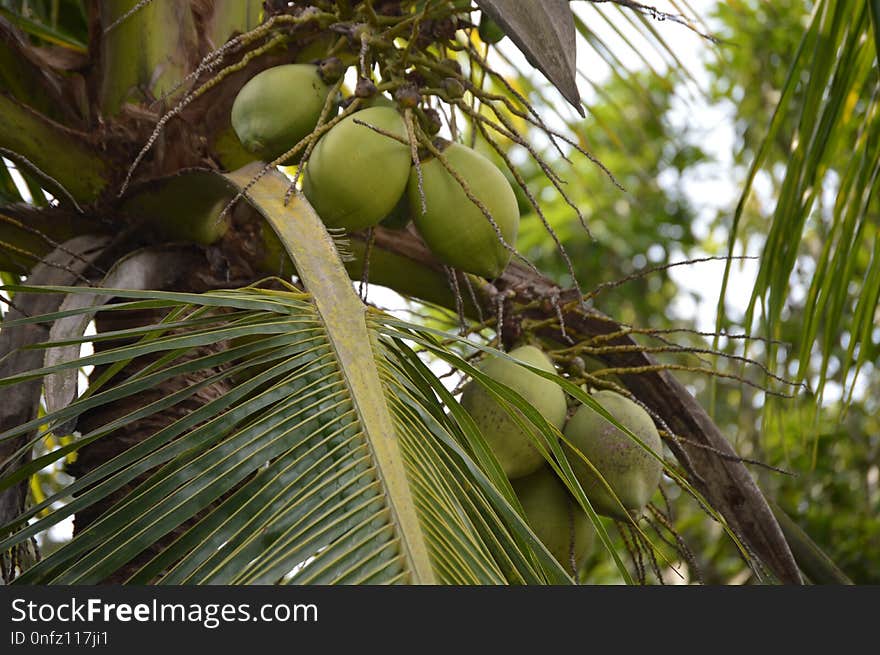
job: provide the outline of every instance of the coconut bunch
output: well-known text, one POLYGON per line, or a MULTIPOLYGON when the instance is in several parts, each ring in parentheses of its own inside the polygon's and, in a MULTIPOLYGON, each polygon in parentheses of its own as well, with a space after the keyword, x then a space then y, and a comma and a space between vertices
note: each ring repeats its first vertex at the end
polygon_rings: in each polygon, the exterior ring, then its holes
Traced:
MULTIPOLYGON (((614 424, 592 406, 579 402, 569 409, 564 391, 558 383, 526 367, 557 375, 556 367, 548 355, 533 344, 511 349, 507 358, 489 357, 481 365, 482 374, 520 394, 559 433, 561 445, 576 478, 596 513, 618 520, 636 519, 648 504, 658 487, 663 469, 661 437, 650 415, 634 401, 614 391, 600 389, 590 397, 614 419, 614 424)), ((532 423, 518 410, 508 408, 480 383, 470 380, 463 389, 461 404, 469 412, 502 469, 511 481, 532 528, 562 565, 576 572, 593 548, 594 535, 591 521, 535 445, 541 440, 532 423)))
MULTIPOLYGON (((529 130, 538 129, 562 152, 560 141, 579 151, 576 141, 550 129, 523 96, 509 88, 509 83, 489 65, 478 45, 496 42, 504 34, 483 13, 479 26, 471 20, 475 8, 469 1, 420 2, 402 0, 385 2, 297 2, 280 9, 261 27, 263 40, 268 33, 310 44, 297 55, 297 63, 274 66, 253 76, 241 89, 232 108, 231 123, 243 149, 269 165, 295 166, 293 186, 302 192, 328 227, 349 232, 368 230, 378 225, 401 229, 411 224, 436 258, 449 268, 489 279, 498 278, 515 255, 520 211, 535 211, 551 235, 552 229, 508 154, 511 145, 522 147, 537 161, 557 190, 567 198, 564 182, 529 142, 529 130), (485 154, 462 142, 464 133, 486 145, 485 154), (343 80, 357 79, 353 89, 346 88, 343 80)), ((555 234, 552 235, 574 279, 570 260, 555 234)), ((569 202, 581 222, 586 224, 574 202, 569 202)))
MULTIPOLYGON (((485 77, 496 75, 471 47, 475 31, 486 44, 503 36, 486 18, 479 27, 469 22, 469 2, 412 3, 400 2, 379 5, 382 15, 369 15, 370 3, 354 3, 348 18, 336 14, 331 31, 340 38, 316 38, 326 51, 309 50, 310 61, 274 66, 254 75, 240 90, 231 109, 231 124, 242 147, 269 166, 282 165, 293 168, 291 192, 302 192, 330 231, 358 232, 380 226, 402 230, 411 224, 436 258, 450 268, 492 280, 501 275, 514 254, 522 204, 544 217, 500 143, 523 145, 533 157, 539 157, 509 119, 512 115, 556 138, 519 95, 498 99, 473 83, 475 68, 485 77), (467 144, 439 136, 445 127, 448 137, 461 135, 453 118, 457 113, 469 119, 471 130, 493 146, 507 166, 507 171, 467 144), (354 67, 358 81, 352 93, 344 88, 345 75, 354 67), (465 59, 471 70, 464 72, 458 59, 465 59), (482 103, 489 111, 473 109, 482 103)), ((556 375, 555 363, 540 348, 528 344, 511 350, 508 358, 489 357, 482 365, 483 373, 521 395, 557 430, 574 473, 595 512, 626 521, 643 510, 658 486, 662 469, 660 436, 649 414, 633 401, 612 391, 599 391, 592 396, 636 440, 586 404, 570 407, 562 387, 516 362, 556 375)), ((506 407, 484 387, 473 380, 464 387, 460 403, 470 413, 502 470, 509 478, 533 530, 564 567, 575 572, 592 550, 595 536, 593 523, 535 445, 539 438, 523 415, 506 407)), ((311 9, 293 9, 298 19, 338 10, 315 3, 298 3, 311 9)), ((555 185, 559 180, 545 162, 540 162, 555 185)))
MULTIPOLYGON (((381 95, 362 109, 345 116, 317 140, 304 169, 302 192, 329 228, 359 231, 385 223, 401 229, 411 220, 434 255, 446 265, 491 279, 500 275, 509 262, 518 231, 519 211, 516 195, 504 174, 494 163, 471 147, 435 138, 428 149, 417 149, 413 158, 409 137, 413 130, 412 117, 381 95)), ((332 89, 322 78, 319 65, 291 64, 270 68, 253 77, 236 97, 231 117, 233 127, 244 148, 268 162, 283 155, 316 130, 332 89)), ((295 154, 284 161, 288 164, 299 163, 295 154)))

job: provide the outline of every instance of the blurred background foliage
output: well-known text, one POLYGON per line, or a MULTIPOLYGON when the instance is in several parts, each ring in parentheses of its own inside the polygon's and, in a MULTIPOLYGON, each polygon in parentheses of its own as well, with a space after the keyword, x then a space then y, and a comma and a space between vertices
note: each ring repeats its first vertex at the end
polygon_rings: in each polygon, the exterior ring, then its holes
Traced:
MULTIPOLYGON (((599 168, 582 157, 573 157, 569 191, 586 217, 594 239, 587 239, 572 209, 547 185, 540 170, 521 155, 514 156, 573 260, 583 291, 629 276, 640 269, 726 253, 732 214, 750 167, 767 133, 814 4, 800 0, 729 0, 699 7, 708 30, 720 43, 701 42, 699 60, 664 67, 643 65, 628 72, 609 55, 609 75, 585 94, 586 121, 568 120, 582 144, 609 169, 627 192, 615 188, 599 168), (726 197, 706 200, 706 188, 726 188, 726 197), (699 114, 724 119, 709 127, 699 114)), ((835 334, 823 397, 817 399, 815 379, 807 378, 794 398, 770 398, 762 391, 734 381, 711 384, 704 376, 679 373, 743 456, 786 470, 789 475, 752 465, 762 487, 856 583, 880 583, 880 372, 880 321, 874 321, 873 349, 854 386, 833 360, 844 360, 848 337, 835 334)), ((711 264, 694 264, 681 269, 662 270, 633 280, 597 297, 596 306, 623 321, 655 329, 715 330, 714 320, 675 307, 700 307, 711 316, 720 288, 696 281, 711 264), (697 296, 692 303, 675 303, 688 294, 697 296)), ((820 198, 805 231, 781 323, 774 328, 776 373, 793 378, 801 367, 800 352, 818 356, 804 340, 806 292, 831 226, 827 214, 834 195, 820 198)), ((804 85, 799 83, 742 214, 737 237, 743 254, 760 254, 791 152, 804 85)), ((667 491, 677 517, 676 528, 689 545, 704 583, 754 582, 723 533, 690 499, 682 499, 671 484, 667 491)), ((570 281, 566 268, 536 216, 526 213, 522 219, 519 249, 540 269, 564 284, 570 281)), ((853 98, 854 112, 827 159, 830 172, 844 174, 867 99, 853 98)), ((759 319, 747 330, 742 312, 749 298, 729 298, 722 329, 728 333, 766 334, 759 319)), ((596 554, 582 575, 588 583, 614 582, 618 574, 602 554, 596 554)), ((766 382, 760 372, 730 360, 718 362, 721 369, 759 384, 766 382)), ((659 23, 663 39, 672 44, 697 37, 676 25, 659 23)), ((709 349, 713 338, 676 333, 676 342, 709 349)), ((743 340, 721 338, 720 346, 730 354, 744 355, 743 340)), ((878 233, 880 198, 874 193, 868 229, 878 233)), ((769 349, 753 341, 746 354, 761 361, 769 349)), ((871 251, 853 253, 863 274, 871 251)), ((539 90, 531 89, 530 98, 537 107, 548 103, 539 90)), ((578 10, 587 25, 596 6, 578 10)), ((533 80, 523 76, 518 88, 528 88, 533 80)))

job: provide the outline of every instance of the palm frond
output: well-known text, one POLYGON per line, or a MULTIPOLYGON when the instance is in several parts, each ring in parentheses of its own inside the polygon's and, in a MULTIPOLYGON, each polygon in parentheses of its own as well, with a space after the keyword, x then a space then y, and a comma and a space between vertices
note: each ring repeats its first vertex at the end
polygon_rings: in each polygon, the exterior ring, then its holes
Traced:
POLYGON ((24 12, 16 11, 0 5, 0 15, 14 25, 23 32, 39 39, 45 43, 71 50, 80 53, 86 52, 86 44, 80 38, 64 28, 52 24, 48 21, 27 17, 24 12))
MULTIPOLYGON (((178 583, 339 582, 425 582, 399 517, 405 510, 413 513, 428 559, 430 581, 446 583, 565 582, 570 580, 458 443, 426 393, 424 374, 409 377, 404 364, 418 358, 399 343, 372 335, 371 356, 381 371, 380 398, 390 409, 391 431, 377 435, 367 433, 362 416, 367 398, 353 394, 328 331, 308 294, 249 288, 202 295, 61 287, 20 288, 16 291, 86 294, 128 299, 120 304, 66 310, 66 314, 127 310, 147 299, 171 307, 170 320, 101 337, 120 346, 4 379, 4 387, 82 366, 127 363, 142 355, 179 354, 200 345, 229 340, 230 348, 197 358, 149 363, 120 383, 87 393, 63 408, 0 434, 3 441, 38 431, 32 442, 91 409, 131 398, 172 378, 202 370, 209 373, 199 382, 86 433, 0 480, 0 489, 13 485, 33 472, 100 439, 110 438, 132 422, 175 406, 219 380, 238 380, 227 392, 176 421, 37 504, 1 529, 8 535, 0 544, 3 550, 36 535, 85 508, 110 501, 108 510, 60 549, 22 574, 20 582, 90 583, 106 579, 168 535, 175 537, 131 574, 130 581, 178 583), (378 462, 376 440, 395 440, 406 477, 393 480, 378 462)), ((84 337, 41 345, 45 349, 95 338, 84 337)), ((19 325, 47 320, 37 317, 19 321, 19 325)))
MULTIPOLYGON (((730 255, 738 237, 741 220, 757 174, 771 163, 771 147, 794 110, 798 131, 790 137, 791 151, 762 255, 758 275, 744 322, 749 328, 760 314, 770 337, 779 335, 792 282, 792 276, 802 254, 805 234, 816 230, 823 239, 822 251, 815 256, 815 266, 804 303, 804 337, 800 345, 798 381, 814 380, 817 398, 821 401, 833 354, 842 359, 839 379, 851 395, 856 376, 850 375, 877 354, 870 337, 880 297, 880 260, 878 253, 877 191, 880 163, 880 84, 870 2, 854 8, 847 2, 824 0, 816 4, 810 23, 794 59, 767 134, 752 165, 734 217, 729 244, 730 255), (814 366, 813 353, 820 355, 820 365, 814 366), (797 90, 803 101, 794 104, 797 90), (848 335, 848 344, 840 342, 843 334, 848 335), (822 200, 829 194, 833 199, 829 204, 822 200)), ((724 299, 731 266, 728 262, 718 308, 718 325, 724 321, 724 299)), ((776 346, 772 346, 769 359, 775 361, 776 346)))

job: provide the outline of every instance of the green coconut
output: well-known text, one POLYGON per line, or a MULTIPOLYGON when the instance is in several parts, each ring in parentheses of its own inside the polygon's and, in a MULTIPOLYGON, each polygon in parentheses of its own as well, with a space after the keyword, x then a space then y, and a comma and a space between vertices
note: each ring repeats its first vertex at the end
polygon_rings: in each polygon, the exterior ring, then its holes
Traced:
POLYGON ((379 106, 365 109, 343 119, 320 139, 309 160, 303 182, 303 193, 327 226, 353 231, 376 225, 394 210, 406 187, 411 160, 410 149, 402 143, 355 121, 363 122, 406 140, 406 129, 402 116, 392 108, 379 106))
POLYGON ((537 537, 542 541, 549 551, 567 571, 573 572, 572 559, 574 559, 574 569, 578 570, 592 550, 595 539, 595 530, 589 518, 573 498, 563 483, 551 468, 545 465, 532 474, 512 481, 512 485, 523 508, 529 525, 537 537))
MULTIPOLYGON (((596 511, 610 517, 625 518, 620 503, 630 512, 640 512, 649 501, 659 484, 662 472, 662 463, 630 437, 586 405, 581 405, 565 425, 564 437, 589 460, 619 498, 620 504, 614 499, 600 479, 583 460, 579 454, 565 445, 574 472, 596 511)), ((627 428, 655 453, 662 454, 662 441, 652 419, 644 409, 628 398, 609 390, 601 390, 592 395, 616 420, 627 428)))
POLYGON ((121 204, 119 211, 135 220, 143 220, 155 229, 159 237, 166 240, 190 242, 205 245, 213 244, 221 240, 230 228, 231 216, 229 212, 224 214, 224 210, 235 195, 219 176, 207 171, 192 170, 161 180, 155 181, 128 196, 121 204))
POLYGON ((330 90, 319 75, 317 66, 309 64, 288 64, 269 68, 257 74, 244 85, 234 100, 231 115, 233 129, 244 148, 265 161, 272 161, 293 147, 315 129, 330 90))
MULTIPOLYGON (((470 199, 460 184, 438 159, 433 158, 421 163, 425 208, 424 214, 416 167, 411 170, 407 192, 414 223, 429 248, 443 262, 455 268, 491 279, 500 275, 510 261, 511 253, 498 238, 495 230, 481 208, 470 199)), ((474 197, 483 205, 497 225, 506 243, 515 247, 519 223, 519 210, 516 196, 510 184, 501 171, 488 159, 476 151, 464 145, 453 143, 443 153, 451 167, 466 181, 474 197)))
MULTIPOLYGON (((532 444, 532 438, 492 394, 476 381, 471 381, 464 388, 461 399, 462 406, 470 413, 507 476, 512 479, 524 476, 537 470, 544 462, 543 456, 532 444)), ((566 401, 564 392, 557 384, 534 373, 507 359, 494 357, 486 360, 480 367, 484 374, 516 391, 539 412, 547 422, 561 429, 566 417, 566 401)), ((554 365, 547 355, 534 346, 527 345, 510 350, 510 357, 550 373, 555 373, 554 365)), ((534 429, 527 418, 519 412, 519 417, 530 430, 534 429)))

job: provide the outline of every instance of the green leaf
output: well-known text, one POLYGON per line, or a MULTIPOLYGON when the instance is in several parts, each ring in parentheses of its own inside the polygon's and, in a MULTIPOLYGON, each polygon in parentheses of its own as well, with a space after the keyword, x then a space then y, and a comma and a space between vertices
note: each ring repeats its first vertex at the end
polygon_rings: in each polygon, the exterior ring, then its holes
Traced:
POLYGON ((82 53, 86 53, 87 49, 85 44, 71 35, 56 29, 44 23, 29 19, 4 7, 0 7, 0 15, 22 31, 48 43, 82 53))
MULTIPOLYGON (((136 354, 185 353, 190 346, 237 335, 248 339, 241 345, 195 359, 155 364, 119 383, 86 395, 38 420, 49 427, 94 408, 118 403, 181 375, 218 371, 197 383, 80 436, 24 468, 0 478, 3 486, 142 419, 174 406, 220 380, 239 380, 230 390, 102 464, 0 529, 12 534, 0 543, 0 550, 21 543, 75 513, 116 498, 101 517, 18 579, 22 582, 87 583, 105 579, 166 535, 178 536, 131 575, 134 582, 378 582, 413 581, 417 572, 402 542, 409 537, 400 529, 400 491, 387 485, 360 408, 369 398, 355 396, 333 341, 312 297, 303 293, 244 289, 205 294, 203 307, 240 310, 232 328, 206 324, 204 318, 184 319, 198 307, 180 302, 175 320, 116 333, 123 345, 53 366, 76 370, 87 363, 129 362, 136 354)), ((413 376, 396 362, 419 359, 400 342, 392 342, 364 324, 379 397, 389 411, 390 430, 396 441, 418 535, 424 539, 431 578, 443 583, 571 582, 515 511, 456 441, 434 399, 424 396, 426 371, 413 376)), ((155 300, 174 304, 177 293, 65 288, 71 294, 92 295, 95 291, 125 297, 152 295, 155 300)), ((36 427, 25 424, 0 436, 1 441, 36 427)), ((90 311, 112 311, 108 305, 90 311)))
POLYGON ((880 0, 870 0, 869 6, 871 14, 873 32, 874 36, 875 49, 875 53, 877 60, 879 66, 880 64, 880 0))
MULTIPOLYGON (((877 51, 863 46, 870 41, 876 3, 865 3, 855 8, 839 0, 823 0, 815 5, 810 23, 797 50, 768 129, 750 169, 733 220, 728 249, 730 255, 741 232, 741 220, 758 173, 774 165, 771 152, 779 140, 792 143, 745 320, 747 330, 760 315, 769 338, 779 337, 794 272, 809 230, 816 229, 824 236, 804 306, 803 338, 800 343, 798 380, 815 380, 817 404, 822 399, 832 355, 841 356, 840 336, 850 335, 841 363, 843 384, 853 386, 856 381, 845 374, 860 367, 871 350, 871 340, 865 329, 867 317, 875 312, 879 304, 873 291, 877 274, 872 255, 876 240, 875 206, 880 156, 880 94, 877 89, 877 51), (796 133, 781 133, 794 114, 796 133), (834 200, 826 205, 820 199, 831 194, 834 200), (852 293, 864 285, 868 293, 852 293)), ((719 330, 724 323, 724 303, 731 264, 727 265, 717 312, 719 330)), ((770 344, 767 360, 775 362, 778 346, 770 344)))
MULTIPOLYGON (((364 305, 355 294, 332 240, 315 212, 302 195, 296 194, 286 208, 283 202, 290 183, 278 173, 269 173, 248 191, 248 198, 275 231, 287 250, 302 281, 311 294, 332 341, 347 383, 350 387, 364 432, 374 453, 381 478, 390 497, 391 511, 397 516, 403 544, 414 571, 414 582, 427 583, 433 580, 426 549, 413 508, 397 441, 388 409, 381 392, 372 352, 371 336, 366 329, 364 305)), ((264 166, 259 162, 227 175, 239 188, 244 189, 264 166)))

